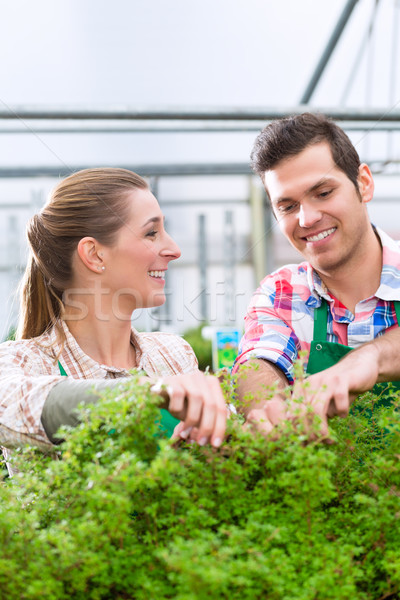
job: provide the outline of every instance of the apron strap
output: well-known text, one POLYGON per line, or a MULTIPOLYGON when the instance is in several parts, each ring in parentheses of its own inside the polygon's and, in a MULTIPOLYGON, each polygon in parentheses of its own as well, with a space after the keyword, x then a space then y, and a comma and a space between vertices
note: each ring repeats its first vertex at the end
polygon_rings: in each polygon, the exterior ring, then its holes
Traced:
MULTIPOLYGON (((322 298, 320 307, 314 309, 314 318, 313 341, 327 341, 327 330, 328 308, 328 304, 326 300, 322 298)), ((400 327, 400 301, 393 301, 394 306, 398 325, 400 327)))
POLYGON ((398 326, 400 326, 400 302, 398 301, 394 301, 394 307, 395 309, 398 326))
MULTIPOLYGON (((327 330, 328 308, 328 304, 325 299, 322 299, 320 307, 314 309, 314 319, 313 340, 323 341, 327 341, 327 330)), ((400 306, 399 309, 400 312, 400 306)))
POLYGON ((58 361, 58 365, 60 374, 62 376, 68 376, 60 361, 58 361))

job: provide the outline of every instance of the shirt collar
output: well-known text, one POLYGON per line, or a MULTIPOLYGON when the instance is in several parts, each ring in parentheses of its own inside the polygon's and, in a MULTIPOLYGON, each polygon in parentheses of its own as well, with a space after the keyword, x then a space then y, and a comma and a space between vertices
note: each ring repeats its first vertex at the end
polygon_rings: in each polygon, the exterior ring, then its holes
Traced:
POLYGON ((331 297, 326 286, 318 274, 311 265, 310 263, 306 263, 306 267, 307 281, 311 294, 306 302, 307 306, 314 308, 318 308, 321 304, 323 298, 329 302, 333 301, 331 297))
MULTIPOLYGON (((60 321, 60 324, 66 336, 66 345, 73 358, 73 360, 90 373, 92 377, 99 376, 104 377, 107 373, 114 374, 117 376, 128 376, 130 372, 125 369, 102 364, 96 361, 86 354, 83 351, 70 331, 67 325, 64 321, 60 321)), ((134 345, 136 352, 137 367, 140 371, 145 354, 140 342, 140 337, 137 331, 132 327, 131 334, 131 343, 134 345)), ((54 327, 50 334, 50 339, 58 345, 59 345, 56 340, 56 328, 54 327)))
MULTIPOLYGON (((374 229, 382 245, 382 270, 381 274, 380 285, 375 295, 378 298, 389 301, 400 301, 400 249, 399 242, 394 241, 392 238, 379 228, 374 226, 374 229)), ((334 302, 328 290, 315 269, 308 263, 306 263, 307 275, 307 281, 311 294, 305 303, 311 307, 316 308, 320 306, 323 298, 329 302, 334 302)))
POLYGON ((375 229, 381 241, 382 247, 382 270, 381 274, 380 285, 375 295, 377 297, 384 300, 393 300, 400 301, 400 251, 399 242, 394 240, 384 232, 378 228, 375 229))

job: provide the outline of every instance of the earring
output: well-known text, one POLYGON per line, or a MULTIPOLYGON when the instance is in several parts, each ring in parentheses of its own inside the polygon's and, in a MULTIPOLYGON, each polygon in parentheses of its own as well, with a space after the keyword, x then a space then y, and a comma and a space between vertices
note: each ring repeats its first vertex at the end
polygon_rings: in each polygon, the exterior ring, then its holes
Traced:
POLYGON ((99 266, 96 268, 100 271, 104 271, 105 270, 105 266, 99 266))

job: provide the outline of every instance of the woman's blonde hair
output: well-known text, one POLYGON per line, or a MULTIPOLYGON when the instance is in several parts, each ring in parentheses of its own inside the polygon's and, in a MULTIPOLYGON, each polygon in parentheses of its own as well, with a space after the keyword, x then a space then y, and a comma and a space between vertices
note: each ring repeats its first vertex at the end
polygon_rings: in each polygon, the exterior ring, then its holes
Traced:
POLYGON ((63 329, 56 323, 63 317, 64 307, 62 300, 63 293, 72 279, 72 258, 80 239, 86 236, 95 237, 101 244, 113 245, 118 231, 130 216, 131 203, 127 199, 127 194, 135 189, 148 189, 146 181, 138 175, 128 170, 116 168, 94 168, 79 171, 71 175, 59 183, 51 194, 49 200, 40 212, 32 217, 27 226, 27 235, 30 248, 30 254, 21 287, 20 298, 20 316, 16 335, 17 339, 29 339, 40 335, 56 324, 61 343, 64 339, 63 329))

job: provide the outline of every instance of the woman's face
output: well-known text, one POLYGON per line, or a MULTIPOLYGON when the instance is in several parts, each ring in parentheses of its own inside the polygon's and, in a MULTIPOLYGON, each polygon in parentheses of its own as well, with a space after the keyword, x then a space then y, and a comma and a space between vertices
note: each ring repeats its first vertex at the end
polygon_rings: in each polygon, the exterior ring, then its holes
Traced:
POLYGON ((131 313, 135 309, 162 305, 165 301, 165 275, 170 261, 180 257, 180 249, 164 229, 164 218, 156 199, 148 189, 136 189, 128 194, 128 199, 131 203, 131 210, 129 219, 118 232, 116 241, 113 246, 104 248, 103 257, 105 269, 102 275, 102 283, 104 287, 110 288, 113 300, 113 310, 124 315, 131 313))

